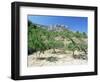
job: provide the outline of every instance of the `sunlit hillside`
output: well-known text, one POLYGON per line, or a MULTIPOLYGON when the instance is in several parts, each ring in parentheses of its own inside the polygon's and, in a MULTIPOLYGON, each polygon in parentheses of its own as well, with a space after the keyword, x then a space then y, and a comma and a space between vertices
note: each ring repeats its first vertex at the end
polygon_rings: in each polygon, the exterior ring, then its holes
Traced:
MULTIPOLYGON (((40 66, 51 65, 51 63, 55 64, 56 62, 57 66, 59 62, 64 60, 66 64, 67 61, 65 60, 73 59, 72 61, 74 64, 75 60, 82 62, 80 61, 84 61, 86 62, 88 58, 87 55, 88 53, 87 48, 88 46, 87 39, 88 41, 87 37, 88 38, 86 33, 85 32, 81 33, 82 32, 76 31, 76 32, 71 30, 67 25, 67 27, 63 25, 58 24, 56 25, 47 26, 33 23, 30 21, 28 21, 28 66, 35 66, 33 65, 40 66), (42 64, 40 63, 38 62, 42 62, 42 64), (46 63, 47 61, 48 63, 48 64, 46 63)), ((64 63, 64 62, 62 63, 63 65, 64 63)))

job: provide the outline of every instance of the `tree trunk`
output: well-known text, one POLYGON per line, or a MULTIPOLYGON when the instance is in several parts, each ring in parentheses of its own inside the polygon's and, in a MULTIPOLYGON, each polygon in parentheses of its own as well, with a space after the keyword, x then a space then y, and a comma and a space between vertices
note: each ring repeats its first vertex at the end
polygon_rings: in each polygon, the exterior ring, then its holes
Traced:
POLYGON ((81 49, 83 50, 86 55, 87 53, 88 52, 84 49, 81 49))
POLYGON ((54 47, 53 49, 53 53, 56 53, 56 51, 54 47))
POLYGON ((66 48, 66 44, 67 40, 65 38, 64 40, 64 48, 66 48))
POLYGON ((73 54, 72 54, 74 58, 74 49, 73 51, 73 54))
POLYGON ((87 54, 87 50, 85 48, 81 48, 82 51, 86 54, 87 54))
POLYGON ((39 57, 41 57, 40 54, 41 56, 41 52, 40 50, 39 57))
POLYGON ((44 50, 42 52, 44 55, 44 50))

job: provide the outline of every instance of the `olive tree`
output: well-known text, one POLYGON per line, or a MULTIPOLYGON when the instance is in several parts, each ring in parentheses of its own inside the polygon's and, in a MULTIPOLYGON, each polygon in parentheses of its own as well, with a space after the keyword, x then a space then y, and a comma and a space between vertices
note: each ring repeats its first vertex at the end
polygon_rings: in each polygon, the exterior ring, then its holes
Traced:
POLYGON ((74 44, 73 43, 69 43, 67 46, 67 49, 71 51, 72 51, 72 55, 74 56, 76 54, 74 53, 77 48, 78 47, 74 44))

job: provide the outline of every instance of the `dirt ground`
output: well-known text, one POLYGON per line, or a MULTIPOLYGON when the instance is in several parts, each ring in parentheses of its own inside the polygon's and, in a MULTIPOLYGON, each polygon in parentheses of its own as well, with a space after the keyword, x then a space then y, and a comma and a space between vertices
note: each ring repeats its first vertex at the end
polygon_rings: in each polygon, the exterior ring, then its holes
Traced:
POLYGON ((36 67, 37 66, 41 67, 42 66, 54 66, 57 65, 55 66, 61 65, 59 66, 66 65, 81 65, 86 64, 89 62, 87 60, 79 59, 75 59, 72 57, 72 53, 68 51, 67 51, 64 53, 60 52, 62 51, 57 50, 56 49, 57 53, 52 53, 52 50, 49 50, 45 51, 44 55, 42 52, 39 56, 39 52, 29 55, 28 56, 28 61, 27 59, 28 62, 27 63, 28 67, 35 66, 36 67))

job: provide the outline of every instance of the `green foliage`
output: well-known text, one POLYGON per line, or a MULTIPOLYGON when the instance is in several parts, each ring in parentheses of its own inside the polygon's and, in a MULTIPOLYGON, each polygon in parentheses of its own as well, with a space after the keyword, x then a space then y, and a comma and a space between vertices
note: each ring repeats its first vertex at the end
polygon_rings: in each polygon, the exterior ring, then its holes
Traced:
POLYGON ((59 31, 49 31, 45 28, 40 27, 37 25, 31 23, 33 22, 29 21, 28 22, 28 48, 31 48, 36 50, 37 51, 43 52, 43 54, 45 50, 49 49, 53 49, 55 51, 57 49, 65 48, 65 46, 67 47, 66 50, 69 50, 74 52, 76 49, 80 49, 85 52, 86 52, 87 48, 87 45, 81 44, 76 44, 76 42, 72 39, 75 38, 80 40, 82 38, 87 38, 87 34, 85 32, 81 33, 79 31, 75 32, 69 30, 59 31), (70 42, 71 43, 67 44, 67 46, 63 43, 65 42, 63 42, 66 38, 68 41, 68 38, 70 42), (55 39, 56 37, 60 37, 59 36, 64 39, 63 40, 63 41, 55 39))
POLYGON ((73 57, 74 56, 74 52, 77 48, 77 46, 75 44, 71 43, 70 42, 67 46, 67 50, 73 51, 72 52, 73 57))
POLYGON ((75 51, 77 47, 75 44, 71 43, 69 43, 67 47, 68 50, 75 51))
POLYGON ((83 34, 83 38, 87 38, 87 34, 85 32, 81 33, 83 34))
POLYGON ((46 47, 44 41, 42 40, 46 39, 42 37, 44 32, 44 30, 39 28, 40 27, 34 26, 36 25, 32 25, 28 27, 28 46, 29 48, 33 48, 37 50, 44 50, 46 47))
POLYGON ((80 32, 78 31, 76 31, 75 35, 77 38, 81 38, 82 36, 80 32))
POLYGON ((28 26, 32 25, 32 22, 30 21, 28 21, 28 26))
POLYGON ((81 33, 78 31, 76 31, 75 36, 78 38, 87 38, 87 34, 85 32, 81 33))
POLYGON ((83 51, 86 55, 87 53, 87 49, 88 47, 86 43, 80 43, 79 46, 82 52, 83 51))

